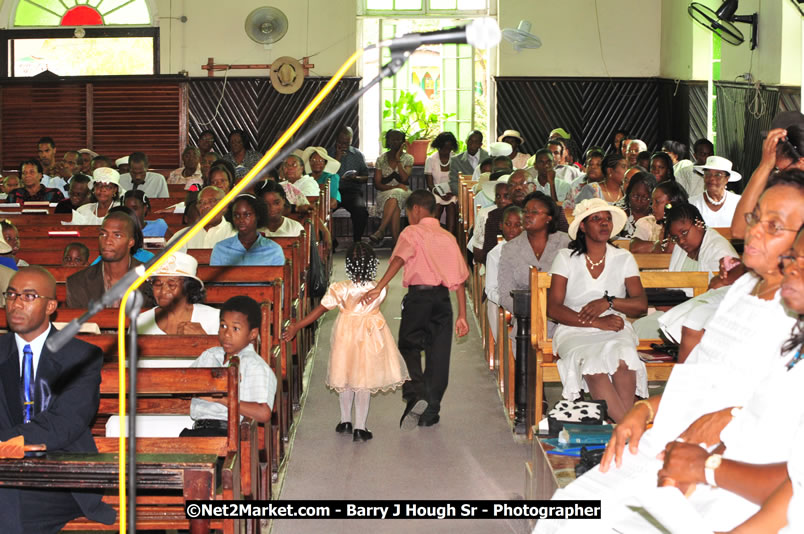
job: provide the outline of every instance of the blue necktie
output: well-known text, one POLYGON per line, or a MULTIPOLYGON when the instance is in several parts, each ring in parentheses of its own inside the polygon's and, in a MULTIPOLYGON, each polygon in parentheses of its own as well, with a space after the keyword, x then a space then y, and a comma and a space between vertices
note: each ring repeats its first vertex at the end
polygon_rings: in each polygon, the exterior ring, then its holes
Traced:
POLYGON ((24 423, 30 422, 34 411, 34 398, 33 385, 34 381, 33 364, 33 354, 30 345, 26 344, 23 349, 23 371, 22 375, 23 379, 23 409, 24 423))

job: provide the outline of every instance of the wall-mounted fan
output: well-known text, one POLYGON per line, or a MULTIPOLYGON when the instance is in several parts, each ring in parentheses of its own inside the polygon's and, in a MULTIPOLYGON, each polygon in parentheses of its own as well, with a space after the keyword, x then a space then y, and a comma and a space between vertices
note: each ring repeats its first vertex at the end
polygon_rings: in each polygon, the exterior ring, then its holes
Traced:
POLYGON ((266 45, 276 42, 283 38, 288 29, 288 20, 285 14, 280 10, 276 8, 267 6, 263 6, 252 11, 247 17, 245 23, 245 30, 247 35, 255 42, 266 45))
POLYGON ((758 37, 758 14, 746 15, 735 15, 739 0, 727 0, 715 11, 702 4, 695 2, 691 3, 688 8, 689 15, 697 22, 718 35, 726 42, 733 45, 741 45, 745 40, 742 33, 733 23, 744 23, 752 25, 751 40, 751 51, 757 47, 758 37))
POLYGON ((527 48, 532 49, 541 47, 542 43, 539 37, 530 33, 531 27, 531 23, 525 20, 521 20, 516 29, 512 28, 507 28, 502 30, 502 35, 504 39, 512 44, 515 51, 519 51, 527 48))

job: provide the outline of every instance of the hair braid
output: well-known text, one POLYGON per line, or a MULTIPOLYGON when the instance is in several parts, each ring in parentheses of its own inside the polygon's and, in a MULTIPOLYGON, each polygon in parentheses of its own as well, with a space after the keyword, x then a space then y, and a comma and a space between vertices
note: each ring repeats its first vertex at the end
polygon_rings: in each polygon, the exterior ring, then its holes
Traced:
POLYGON ((360 284, 375 280, 377 269, 379 262, 373 249, 370 245, 362 242, 357 242, 352 245, 347 252, 346 257, 346 272, 347 276, 353 283, 360 284))

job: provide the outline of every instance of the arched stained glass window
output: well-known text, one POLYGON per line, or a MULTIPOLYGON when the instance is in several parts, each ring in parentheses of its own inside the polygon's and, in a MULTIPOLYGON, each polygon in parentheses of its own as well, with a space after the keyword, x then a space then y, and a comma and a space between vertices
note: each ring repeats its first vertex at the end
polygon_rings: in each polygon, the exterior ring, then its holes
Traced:
POLYGON ((151 14, 146 0, 18 0, 14 16, 14 27, 93 26, 142 26, 151 24, 151 14))

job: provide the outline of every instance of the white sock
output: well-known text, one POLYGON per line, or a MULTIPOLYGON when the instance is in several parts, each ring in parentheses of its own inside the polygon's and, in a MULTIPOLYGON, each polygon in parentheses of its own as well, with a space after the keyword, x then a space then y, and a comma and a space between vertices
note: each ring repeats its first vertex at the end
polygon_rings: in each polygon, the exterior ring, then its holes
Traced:
POLYGON ((352 405, 354 397, 354 391, 350 390, 345 390, 339 394, 340 405, 341 415, 341 422, 351 422, 352 405))
POLYGON ((354 428, 365 430, 366 428, 366 421, 369 409, 370 399, 370 392, 366 390, 355 392, 355 417, 354 428))

